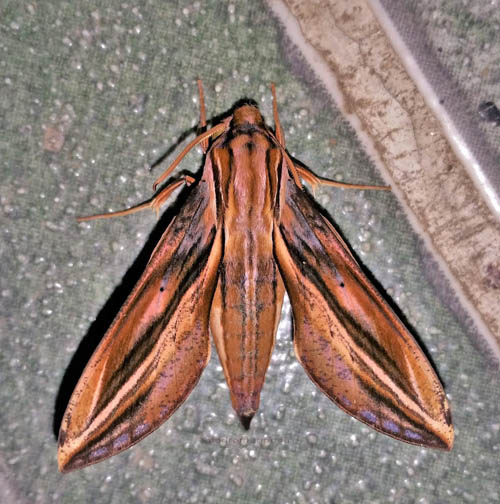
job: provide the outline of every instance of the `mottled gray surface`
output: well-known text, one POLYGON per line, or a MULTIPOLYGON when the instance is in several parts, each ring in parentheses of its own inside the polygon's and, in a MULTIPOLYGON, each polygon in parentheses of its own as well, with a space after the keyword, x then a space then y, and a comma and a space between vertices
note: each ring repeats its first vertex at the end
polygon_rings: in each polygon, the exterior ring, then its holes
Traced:
MULTIPOLYGON (((421 449, 381 436, 343 413, 313 387, 293 355, 287 304, 258 414, 249 432, 244 432, 234 416, 216 353, 187 403, 159 430, 131 450, 95 466, 63 477, 57 472, 54 428, 73 382, 132 284, 165 223, 150 213, 79 225, 74 216, 128 206, 150 197, 152 182, 161 169, 151 174, 147 167, 198 121, 196 77, 205 81, 209 117, 227 111, 237 99, 248 96, 258 101, 265 116, 271 121, 270 81, 277 82, 281 115, 290 152, 317 172, 355 182, 381 181, 349 127, 311 78, 310 72, 283 38, 275 22, 262 2, 148 2, 142 6, 111 0, 107 2, 3 2, 0 20, 1 124, 0 148, 2 231, 1 333, 0 492, 3 502, 115 503, 144 502, 278 502, 397 503, 498 502, 499 403, 497 377, 482 354, 471 344, 466 330, 432 287, 433 268, 393 194, 319 189, 316 197, 327 208, 354 249, 406 317, 433 360, 451 400, 456 430, 456 446, 450 454, 421 449)), ((181 167, 195 172, 201 164, 200 151, 192 151, 181 167)))

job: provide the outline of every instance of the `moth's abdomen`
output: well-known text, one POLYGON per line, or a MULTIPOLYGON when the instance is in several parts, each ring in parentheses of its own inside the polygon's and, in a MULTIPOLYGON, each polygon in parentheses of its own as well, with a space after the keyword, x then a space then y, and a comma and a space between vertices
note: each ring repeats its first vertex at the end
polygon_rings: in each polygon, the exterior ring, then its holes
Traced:
POLYGON ((257 129, 245 128, 243 124, 235 135, 222 147, 214 149, 214 164, 221 174, 222 197, 225 203, 224 222, 224 246, 223 259, 219 268, 219 279, 211 313, 211 329, 230 390, 233 406, 246 428, 258 408, 261 391, 274 343, 274 336, 280 314, 283 297, 283 285, 274 259, 272 238, 273 226, 273 211, 277 181, 276 168, 281 158, 280 152, 266 135, 257 129))

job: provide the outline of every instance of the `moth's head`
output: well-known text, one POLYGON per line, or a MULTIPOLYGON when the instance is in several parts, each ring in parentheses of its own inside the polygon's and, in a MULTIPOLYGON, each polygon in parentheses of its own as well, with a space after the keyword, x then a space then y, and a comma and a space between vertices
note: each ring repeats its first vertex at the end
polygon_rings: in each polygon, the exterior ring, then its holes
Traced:
POLYGON ((238 104, 234 107, 232 123, 233 127, 241 126, 246 124, 262 126, 264 125, 264 121, 256 104, 254 101, 248 101, 238 104))

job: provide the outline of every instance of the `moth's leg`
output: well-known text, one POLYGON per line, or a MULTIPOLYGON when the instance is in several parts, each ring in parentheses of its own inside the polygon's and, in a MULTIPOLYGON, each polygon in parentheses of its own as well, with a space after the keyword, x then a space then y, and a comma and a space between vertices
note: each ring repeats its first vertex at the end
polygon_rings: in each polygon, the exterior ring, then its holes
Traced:
POLYGON ((294 163, 286 152, 284 135, 279 118, 275 86, 272 82, 271 88, 273 99, 273 113, 275 125, 275 136, 281 147, 282 153, 289 169, 290 170, 295 181, 299 187, 301 186, 299 177, 311 184, 314 188, 318 185, 326 185, 348 189, 361 189, 384 190, 390 190, 390 186, 381 186, 367 185, 343 183, 318 176, 308 169, 294 163))
POLYGON ((275 125, 275 133, 274 137, 271 133, 271 136, 277 143, 282 153, 285 162, 292 175, 293 178, 298 187, 302 188, 302 186, 299 175, 294 164, 291 160, 286 151, 285 144, 285 140, 283 130, 280 123, 277 102, 276 91, 274 83, 271 83, 271 90, 273 98, 273 114, 275 125))
POLYGON ((390 186, 383 186, 369 185, 357 184, 345 183, 336 181, 315 175, 311 170, 302 166, 294 164, 297 171, 300 177, 312 185, 314 189, 318 185, 325 185, 347 189, 355 189, 378 190, 391 190, 390 186))
POLYGON ((170 196, 176 189, 184 184, 190 186, 195 180, 194 178, 188 175, 184 175, 178 179, 173 181, 165 187, 155 196, 150 201, 150 208, 154 209, 156 213, 159 219, 159 211, 161 207, 167 200, 170 196))
MULTIPOLYGON (((197 81, 199 93, 200 107, 200 119, 199 130, 198 130, 200 134, 204 132, 206 128, 206 112, 205 107, 204 96, 203 85, 201 79, 198 79, 197 81)), ((209 145, 208 137, 201 142, 201 146, 204 153, 206 153, 208 149, 208 143, 209 145)))
MULTIPOLYGON (((208 140, 211 136, 215 138, 228 130, 232 117, 230 116, 220 123, 206 131, 200 134, 186 146, 174 161, 154 183, 153 188, 154 192, 160 184, 168 178, 168 177, 190 150, 198 144, 202 144, 202 148, 205 154, 208 148, 208 140)), ((198 80, 198 85, 200 97, 200 127, 204 129, 206 125, 206 115, 205 110, 203 89, 201 80, 198 80)))
POLYGON ((165 187, 156 195, 151 199, 145 202, 131 208, 123 210, 107 213, 81 217, 76 218, 78 222, 90 221, 91 220, 117 217, 127 215, 146 209, 154 209, 158 216, 161 205, 168 199, 172 192, 182 185, 185 184, 189 185, 195 181, 194 177, 184 176, 172 182, 165 187))
POLYGON ((284 135, 279 118, 277 102, 275 84, 271 82, 271 90, 273 98, 273 114, 275 126, 275 131, 276 137, 278 141, 283 148, 286 148, 284 135))
POLYGON ((233 116, 230 116, 222 122, 203 133, 199 135, 188 144, 169 167, 164 172, 153 184, 153 190, 156 191, 157 187, 164 181, 165 181, 190 150, 198 144, 211 137, 216 137, 222 134, 229 128, 229 124, 233 116))

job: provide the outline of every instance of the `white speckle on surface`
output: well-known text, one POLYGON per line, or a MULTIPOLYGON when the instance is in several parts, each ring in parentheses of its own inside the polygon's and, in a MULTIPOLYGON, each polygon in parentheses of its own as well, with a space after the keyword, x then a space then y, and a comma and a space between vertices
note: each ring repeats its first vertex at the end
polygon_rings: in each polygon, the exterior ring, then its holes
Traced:
MULTIPOLYGON (((50 486, 49 499, 80 501, 111 493, 124 501, 221 502, 227 493, 233 501, 261 501, 312 502, 363 502, 363 497, 376 495, 373 502, 404 502, 419 499, 423 493, 440 492, 443 483, 430 486, 444 469, 447 481, 453 478, 452 464, 464 476, 471 463, 467 427, 462 427, 458 439, 462 456, 433 454, 415 472, 416 485, 406 494, 403 481, 415 450, 378 435, 369 436, 322 396, 323 414, 309 392, 312 386, 294 357, 290 337, 290 308, 283 310, 283 321, 264 388, 258 422, 253 423, 246 446, 241 445, 241 425, 231 409, 229 397, 215 353, 191 397, 162 428, 131 451, 73 475, 76 484, 68 486, 54 468, 54 442, 48 428, 42 424, 53 415, 53 404, 63 375, 112 292, 126 276, 122 253, 131 247, 125 236, 142 247, 136 230, 141 229, 143 240, 150 236, 149 217, 132 217, 76 225, 68 209, 80 216, 93 202, 95 213, 134 200, 139 187, 147 194, 150 190, 149 174, 137 169, 136 157, 173 144, 192 118, 184 116, 186 102, 178 101, 177 93, 185 89, 190 98, 197 73, 206 80, 208 90, 218 81, 222 88, 207 98, 208 112, 222 112, 243 94, 259 100, 270 106, 268 82, 280 76, 280 100, 292 105, 280 107, 284 126, 295 123, 295 138, 286 139, 302 160, 303 136, 310 132, 300 110, 309 109, 309 118, 317 113, 315 102, 322 103, 303 82, 296 82, 278 56, 284 54, 274 44, 274 28, 263 15, 247 30, 238 25, 238 41, 229 27, 227 40, 221 34, 229 25, 218 24, 210 4, 203 3, 208 16, 198 22, 191 5, 182 3, 170 11, 168 1, 156 11, 154 1, 147 8, 156 14, 136 37, 131 35, 138 18, 131 5, 103 7, 96 18, 83 8, 79 18, 68 3, 68 14, 53 13, 59 19, 47 28, 58 49, 48 55, 42 44, 35 45, 39 64, 48 70, 33 79, 35 91, 25 89, 30 66, 24 66, 18 88, 28 100, 22 101, 6 86, 5 100, 13 98, 20 116, 12 131, 19 132, 22 125, 32 124, 32 130, 19 134, 23 148, 15 147, 16 135, 9 136, 9 151, 19 156, 7 167, 15 169, 15 183, 6 180, 0 190, 1 201, 15 212, 6 219, 3 245, 13 249, 14 264, 8 269, 20 277, 7 286, 11 295, 2 299, 5 309, 18 313, 23 285, 30 293, 30 306, 39 308, 29 317, 30 329, 19 320, 5 332, 5 355, 23 356, 23 373, 6 370, 9 379, 2 388, 12 396, 39 392, 40 406, 27 423, 30 445, 15 440, 27 438, 21 421, 9 418, 20 415, 14 403, 2 413, 10 430, 2 447, 14 464, 10 469, 21 485, 28 464, 33 477, 25 487, 41 498, 50 486), (53 86, 58 104, 70 99, 78 113, 60 154, 35 152, 31 144, 43 121, 62 119, 52 102, 38 99, 53 86), (206 424, 184 432, 183 408, 189 404, 203 410, 200 419, 215 415, 205 440, 206 424), (58 268, 49 283, 43 274, 38 275, 26 246, 31 245, 58 268), (249 33, 259 38, 259 53, 252 57, 253 66, 238 66, 249 33), (360 474, 365 466, 378 460, 381 452, 388 454, 383 481, 360 474), (60 43, 65 36, 79 40, 84 25, 94 36, 94 46, 85 49, 60 43), (149 93, 152 105, 133 118, 129 96, 149 93), (196 22, 199 37, 218 40, 217 50, 204 43, 202 55, 190 34, 191 22, 196 22), (192 14, 184 20, 185 32, 176 28, 175 18, 185 4, 192 14), (121 73, 114 89, 103 85, 111 75, 110 65, 116 65, 121 73), (233 460, 239 460, 235 468, 244 480, 240 487, 228 479, 233 460), (46 222, 59 225, 65 224, 65 234, 43 231, 46 222), (359 449, 352 449, 348 428, 360 436, 359 449), (319 436, 316 445, 310 445, 303 434, 306 430, 319 436), (27 260, 22 270, 15 262, 16 252, 23 252, 27 260), (28 192, 15 202, 19 180, 28 192), (30 338, 20 337, 13 353, 9 346, 22 331, 30 338), (57 282, 66 288, 66 296, 56 296, 57 282), (368 481, 362 492, 355 483, 360 477, 368 481), (141 50, 148 57, 146 66, 136 57, 141 50), (73 61, 83 63, 83 72, 74 72, 73 61), (218 440, 222 434, 232 441, 221 447, 218 440), (34 446, 36 460, 43 460, 39 467, 30 460, 34 446), (31 207, 29 220, 17 213, 31 207), (403 462, 399 468, 393 462, 396 451, 403 462), (238 50, 233 55, 225 51, 230 43, 238 50), (119 174, 125 174, 131 184, 118 181, 119 174), (50 317, 42 316, 41 309, 52 309, 50 317), (47 195, 42 205, 37 196, 40 191, 47 195), (280 416, 279 404, 286 406, 286 416, 280 416), (122 32, 112 27, 119 17, 122 32), (58 84, 43 84, 48 75, 58 84), (45 475, 43 488, 38 487, 41 473, 45 475), (38 350, 44 359, 30 358, 38 350), (66 342, 71 343, 71 352, 65 353, 66 342), (154 52, 155 44, 166 50, 154 52), (58 51, 66 57, 57 62, 58 51), (59 79, 61 67, 66 79, 59 79), (299 124, 293 122, 296 109, 299 124)), ((339 218, 342 232, 346 222, 359 219, 376 236, 355 192, 321 190, 339 218), (341 207, 351 205, 350 214, 343 220, 341 207)), ((329 128, 331 116, 324 107, 306 153, 312 170, 326 166, 321 136, 329 128)), ((452 398, 461 405, 466 397, 472 408, 458 409, 481 423, 480 418, 491 418, 486 401, 458 392, 452 398), (475 400, 484 409, 474 414, 475 400)), ((367 160, 345 155, 343 149, 355 149, 356 142, 340 141, 335 148, 335 169, 339 174, 367 160)), ((463 352, 464 338, 453 333, 447 323, 442 339, 454 336, 457 356, 463 352)), ((244 3, 238 5, 238 18, 249 24, 259 11, 248 13, 244 3)), ((451 360, 449 371, 439 368, 453 387, 453 370, 465 365, 451 360)), ((454 502, 442 492, 435 498, 442 502, 454 502)), ((356 244, 356 224, 348 240, 356 244)), ((402 270, 399 257, 391 272, 402 270)), ((131 251, 126 259, 132 263, 135 254, 131 251)), ((27 17, 19 21, 24 30, 27 17)), ((466 360, 474 362, 472 350, 466 360)), ((16 58, 3 58, 10 65, 16 58)), ((440 328, 438 316, 432 323, 440 328)), ((490 437, 498 432, 491 427, 490 437)))

